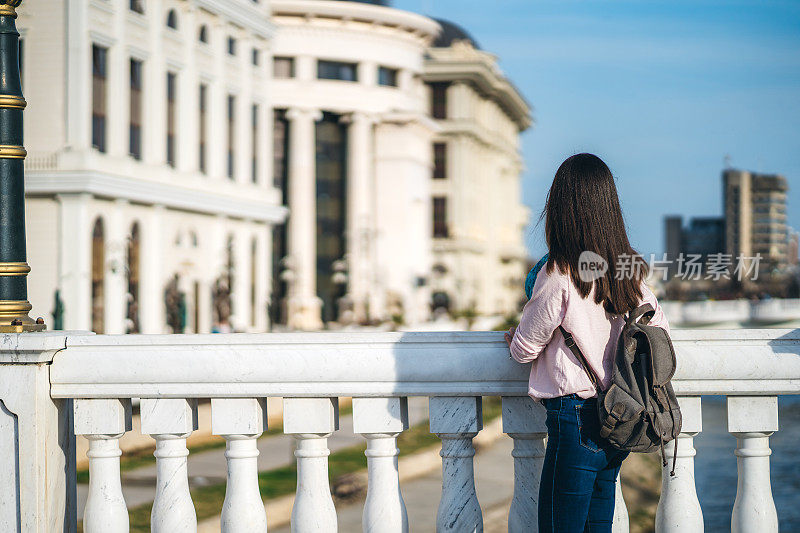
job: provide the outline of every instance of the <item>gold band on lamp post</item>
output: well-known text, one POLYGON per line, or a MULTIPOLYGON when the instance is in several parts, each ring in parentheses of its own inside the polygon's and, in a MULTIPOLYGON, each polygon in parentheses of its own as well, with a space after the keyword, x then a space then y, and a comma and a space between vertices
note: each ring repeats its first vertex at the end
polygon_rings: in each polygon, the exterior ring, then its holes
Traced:
POLYGON ((0 95, 0 108, 26 109, 25 108, 27 104, 24 98, 20 96, 10 95, 0 95))
POLYGON ((0 107, 4 110, 0 116, 0 194, 3 198, 3 223, 0 227, 0 333, 16 333, 42 331, 45 327, 43 319, 32 320, 29 315, 32 308, 27 296, 27 276, 30 270, 26 257, 25 228, 24 169, 23 160, 27 154, 23 144, 23 109, 27 106, 21 91, 19 69, 19 34, 14 23, 17 16, 15 8, 20 5, 21 0, 0 0, 0 107))

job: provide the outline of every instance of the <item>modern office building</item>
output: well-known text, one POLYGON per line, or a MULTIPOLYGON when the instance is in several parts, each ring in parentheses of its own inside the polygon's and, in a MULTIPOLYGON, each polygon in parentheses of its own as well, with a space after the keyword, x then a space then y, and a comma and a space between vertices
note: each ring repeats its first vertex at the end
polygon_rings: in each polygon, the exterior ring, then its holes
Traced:
POLYGON ((720 217, 694 217, 689 220, 687 226, 683 225, 682 216, 666 216, 664 222, 666 251, 670 275, 679 274, 680 260, 682 255, 685 262, 692 256, 704 265, 708 262, 711 255, 725 253, 725 220, 720 217))
POLYGON ((786 206, 788 186, 786 178, 780 175, 762 174, 727 168, 723 173, 723 197, 724 201, 726 252, 736 256, 754 256, 760 253, 762 265, 771 268, 785 267, 788 263, 788 232, 786 206))
POLYGON ((528 255, 524 242, 524 230, 528 221, 528 210, 521 202, 521 176, 524 166, 520 151, 520 136, 532 123, 530 106, 498 67, 496 56, 482 49, 465 30, 449 22, 441 20, 442 32, 427 53, 423 77, 428 89, 427 100, 429 112, 440 128, 433 139, 434 164, 431 185, 432 226, 434 263, 432 277, 433 305, 455 311, 473 311, 483 315, 514 313, 519 309, 528 255))
POLYGON ((34 313, 55 315, 46 321, 56 327, 114 333, 208 332, 213 329, 266 330, 272 226, 285 220, 285 210, 271 176, 270 40, 274 32, 267 1, 153 0, 27 0, 19 9, 24 93, 28 103, 25 118, 28 258, 33 268, 28 286, 34 313))

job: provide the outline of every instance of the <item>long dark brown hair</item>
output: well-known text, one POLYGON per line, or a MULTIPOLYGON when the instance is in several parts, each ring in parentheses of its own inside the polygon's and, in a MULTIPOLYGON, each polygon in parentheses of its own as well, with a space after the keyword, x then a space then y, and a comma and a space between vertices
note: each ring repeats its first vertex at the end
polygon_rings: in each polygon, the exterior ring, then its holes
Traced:
POLYGON ((542 215, 545 219, 545 234, 549 252, 549 258, 546 269, 549 274, 557 266, 562 273, 568 273, 582 297, 587 298, 594 284, 594 302, 603 305, 607 312, 617 315, 626 313, 638 306, 642 297, 641 283, 647 272, 647 264, 631 246, 627 234, 614 179, 607 165, 598 157, 592 154, 582 153, 570 157, 563 162, 557 171, 548 195, 542 215), (594 252, 604 259, 609 266, 608 272, 593 281, 584 281, 579 274, 579 258, 584 251, 594 252), (622 276, 616 276, 618 260, 626 263, 622 276))

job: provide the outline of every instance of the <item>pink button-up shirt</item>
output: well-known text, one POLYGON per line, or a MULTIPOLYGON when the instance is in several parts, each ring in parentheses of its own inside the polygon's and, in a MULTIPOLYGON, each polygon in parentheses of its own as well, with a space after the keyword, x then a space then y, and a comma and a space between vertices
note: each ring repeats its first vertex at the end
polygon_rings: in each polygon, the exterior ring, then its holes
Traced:
MULTIPOLYGON (((624 323, 624 316, 608 314, 602 305, 594 302, 594 289, 583 299, 568 274, 562 274, 556 266, 549 275, 545 266, 538 274, 531 297, 523 309, 521 319, 510 346, 511 356, 520 363, 532 362, 529 383, 529 394, 533 399, 550 398, 574 393, 583 398, 595 397, 597 393, 576 357, 566 345, 557 326, 562 325, 570 333, 600 380, 604 389, 610 385, 612 365, 618 338, 624 323)), ((650 303, 656 311, 649 324, 669 330, 668 322, 652 291, 643 283, 643 294, 642 303, 650 303)))

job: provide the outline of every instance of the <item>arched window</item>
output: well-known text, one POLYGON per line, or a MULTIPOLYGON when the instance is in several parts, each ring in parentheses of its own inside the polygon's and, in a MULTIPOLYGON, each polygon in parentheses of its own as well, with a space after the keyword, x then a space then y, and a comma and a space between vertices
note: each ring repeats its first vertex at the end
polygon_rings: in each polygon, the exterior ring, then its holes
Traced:
POLYGON ((166 23, 167 27, 178 30, 178 25, 177 14, 174 9, 170 9, 167 15, 166 23))
POLYGON ((91 329, 96 333, 100 334, 104 333, 104 285, 105 263, 104 236, 104 226, 101 218, 97 218, 94 224, 92 232, 91 279, 91 329))
POLYGON ((127 278, 127 316, 126 333, 140 333, 139 310, 140 263, 140 232, 138 223, 134 223, 131 229, 127 245, 127 266, 126 270, 127 278))
POLYGON ((208 43, 208 29, 206 25, 201 25, 199 29, 198 38, 199 41, 204 43, 208 43))

